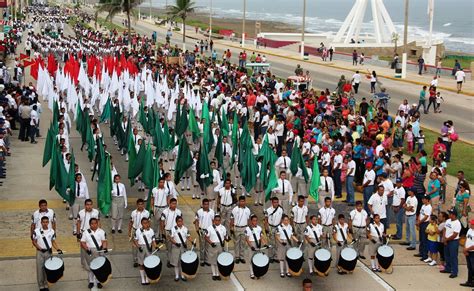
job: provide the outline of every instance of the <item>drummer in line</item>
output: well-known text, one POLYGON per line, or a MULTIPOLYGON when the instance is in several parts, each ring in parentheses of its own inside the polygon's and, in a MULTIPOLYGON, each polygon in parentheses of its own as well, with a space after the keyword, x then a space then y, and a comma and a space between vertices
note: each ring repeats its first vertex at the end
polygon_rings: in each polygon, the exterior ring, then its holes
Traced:
POLYGON ((181 269, 181 265, 180 260, 182 252, 183 254, 187 249, 187 241, 192 242, 192 239, 189 233, 188 228, 184 225, 182 216, 177 216, 175 222, 176 220, 176 224, 171 230, 170 239, 171 249, 171 253, 170 264, 174 267, 175 275, 175 281, 179 281, 180 277, 182 281, 187 281, 183 274, 181 269))
POLYGON ((321 240, 323 236, 323 231, 322 227, 318 222, 316 215, 312 215, 310 218, 311 223, 305 228, 304 233, 305 239, 307 243, 306 249, 307 255, 306 253, 310 276, 315 272, 313 270, 314 266, 314 255, 317 249, 321 247, 321 240))
POLYGON ((278 227, 276 235, 277 247, 277 258, 280 263, 280 278, 284 278, 286 273, 286 277, 291 277, 289 270, 288 264, 286 260, 286 253, 289 248, 291 248, 291 240, 296 241, 294 242, 300 243, 296 237, 293 233, 293 229, 290 223, 289 217, 285 213, 282 217, 282 223, 278 227))
MULTIPOLYGON (((338 223, 334 226, 333 231, 333 237, 336 242, 336 266, 338 266, 339 260, 340 255, 343 248, 347 245, 349 240, 353 240, 349 232, 349 227, 347 223, 345 221, 345 217, 343 214, 339 214, 338 217, 338 223)), ((342 275, 348 273, 338 267, 338 274, 342 275)))
POLYGON ((97 283, 97 288, 102 288, 102 284, 98 282, 90 268, 90 264, 92 260, 108 252, 107 247, 107 243, 106 234, 104 230, 99 227, 99 220, 96 218, 91 218, 89 221, 90 228, 86 231, 83 232, 81 240, 81 248, 87 253, 86 260, 87 261, 86 268, 88 272, 88 281, 89 279, 88 289, 92 289, 94 287, 94 283, 97 283))
POLYGON ((224 247, 225 241, 229 241, 230 239, 227 234, 227 230, 221 223, 221 218, 219 214, 216 214, 213 219, 213 224, 208 227, 205 231, 205 235, 203 234, 206 241, 210 246, 208 253, 208 261, 211 265, 212 275, 212 280, 221 280, 221 277, 219 275, 217 265, 217 259, 220 253, 224 252, 224 247))
MULTIPOLYGON (((148 210, 145 209, 145 203, 143 199, 139 198, 136 203, 137 204, 137 208, 136 209, 132 211, 130 220, 128 228, 128 236, 132 242, 133 238, 135 238, 135 232, 142 226, 141 222, 143 218, 150 218, 150 214, 148 210)), ((138 261, 138 250, 135 245, 133 241, 132 244, 132 253, 134 265, 132 266, 137 267, 139 266, 138 261)))
POLYGON ((384 232, 385 229, 383 224, 381 223, 380 214, 374 214, 373 218, 374 222, 369 225, 367 231, 367 236, 370 241, 369 246, 369 254, 371 258, 371 267, 372 271, 377 272, 381 272, 380 268, 376 259, 377 249, 383 244, 383 240, 386 235, 384 232))
POLYGON ((366 243, 367 232, 366 231, 367 226, 370 220, 367 213, 363 207, 362 201, 356 201, 355 209, 350 212, 349 226, 352 231, 353 238, 356 240, 354 246, 358 253, 359 258, 366 259, 364 255, 364 251, 366 243))
MULTIPOLYGON (((264 223, 266 234, 270 245, 275 246, 275 237, 277 229, 281 222, 284 213, 283 209, 279 204, 279 199, 276 197, 271 197, 271 206, 264 211, 265 218, 264 223)), ((268 255, 270 260, 270 263, 274 263, 278 262, 274 248, 270 248, 268 251, 268 255)))
POLYGON ((323 241, 323 247, 329 250, 330 250, 330 239, 331 241, 330 234, 331 234, 333 230, 333 226, 335 222, 335 216, 336 212, 334 208, 332 207, 331 203, 332 201, 330 197, 326 197, 324 200, 324 205, 321 209, 320 207, 318 214, 319 218, 319 222, 323 228, 323 232, 326 237, 323 241))
POLYGON ((41 218, 41 227, 35 229, 32 235, 32 241, 37 251, 36 258, 37 280, 40 291, 45 291, 49 290, 44 265, 46 260, 50 258, 52 254, 52 246, 56 249, 59 254, 62 254, 62 252, 57 245, 56 240, 55 230, 49 227, 50 221, 46 215, 41 218))
POLYGON ((148 217, 143 217, 141 220, 141 228, 139 228, 135 231, 134 244, 138 252, 137 258, 140 269, 141 285, 149 285, 150 283, 145 273, 144 268, 144 261, 146 257, 150 256, 153 251, 153 248, 156 248, 155 233, 150 227, 150 221, 148 217))
POLYGON ((254 274, 252 265, 251 261, 253 256, 256 251, 262 248, 262 243, 266 247, 268 247, 265 240, 262 235, 262 228, 258 224, 258 219, 256 215, 252 213, 249 220, 249 225, 246 227, 245 232, 246 240, 247 244, 251 250, 249 254, 250 278, 255 279, 256 278, 254 274))

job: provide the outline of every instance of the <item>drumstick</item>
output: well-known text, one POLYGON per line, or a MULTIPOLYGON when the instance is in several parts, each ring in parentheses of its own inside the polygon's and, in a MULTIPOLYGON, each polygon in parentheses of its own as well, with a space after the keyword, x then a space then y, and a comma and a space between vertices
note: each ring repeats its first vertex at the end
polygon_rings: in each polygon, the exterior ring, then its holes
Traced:
POLYGON ((163 247, 163 244, 162 244, 156 248, 155 251, 154 251, 150 254, 153 255, 163 247))
POLYGON ((194 239, 194 241, 193 241, 191 250, 192 252, 196 243, 196 239, 194 239))
MULTIPOLYGON (((105 250, 98 250, 100 251, 96 251, 99 253, 105 252, 105 250)), ((112 251, 112 249, 107 249, 108 252, 112 251)))

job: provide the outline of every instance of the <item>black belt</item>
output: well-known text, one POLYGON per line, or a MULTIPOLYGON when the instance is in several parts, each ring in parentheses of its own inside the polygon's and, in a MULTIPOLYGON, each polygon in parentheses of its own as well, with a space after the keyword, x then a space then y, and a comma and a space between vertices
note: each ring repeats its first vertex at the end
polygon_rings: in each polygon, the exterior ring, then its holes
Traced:
POLYGON ((362 229, 366 228, 366 226, 352 226, 356 228, 362 229))
POLYGON ((156 205, 153 207, 162 208, 166 208, 168 206, 156 206, 156 205))
POLYGON ((406 215, 407 217, 416 215, 414 214, 410 215, 406 215))
POLYGON ((299 223, 295 222, 295 224, 300 224, 298 225, 304 224, 307 222, 299 223))
POLYGON ((269 224, 269 226, 274 227, 278 227, 278 225, 273 225, 269 224))
POLYGON ((248 227, 246 226, 236 226, 234 227, 241 228, 248 227))
POLYGON ((40 252, 45 253, 49 252, 49 250, 45 249, 47 250, 39 250, 40 252))
POLYGON ((221 205, 225 207, 230 207, 234 204, 231 204, 227 205, 221 205))
POLYGON ((334 226, 332 224, 330 225, 324 225, 323 223, 323 226, 330 227, 334 226))

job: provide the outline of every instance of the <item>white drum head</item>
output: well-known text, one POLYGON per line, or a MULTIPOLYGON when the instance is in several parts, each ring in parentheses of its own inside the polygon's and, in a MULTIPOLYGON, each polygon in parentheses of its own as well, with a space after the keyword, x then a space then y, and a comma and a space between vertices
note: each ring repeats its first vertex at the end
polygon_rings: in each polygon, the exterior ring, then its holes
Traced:
POLYGON ((181 256, 181 260, 186 263, 191 263, 197 260, 197 258, 198 258, 196 253, 192 251, 185 251, 181 256))
POLYGON ((323 261, 327 261, 331 259, 331 253, 326 249, 318 249, 315 253, 315 257, 319 260, 325 262, 323 261))
POLYGON ((228 266, 232 264, 234 260, 234 258, 232 254, 228 252, 224 252, 220 254, 219 255, 217 259, 218 263, 222 265, 223 266, 228 266))
POLYGON ((350 248, 346 248, 341 251, 341 255, 345 260, 352 261, 357 259, 357 253, 354 249, 350 248))
POLYGON ((382 246, 380 246, 377 251, 378 253, 379 254, 384 257, 390 257, 394 255, 394 251, 392 247, 384 245, 382 246))
POLYGON ((92 260, 90 264, 90 269, 95 270, 99 269, 100 268, 105 264, 106 258, 101 256, 102 257, 98 257, 92 260))
POLYGON ((296 260, 297 259, 301 258, 303 256, 303 252, 298 248, 295 247, 288 249, 286 255, 288 258, 296 260))
POLYGON ((268 265, 269 263, 269 259, 267 255, 260 253, 256 253, 252 258, 252 263, 258 267, 263 267, 268 265))
POLYGON ((151 255, 146 258, 145 258, 144 262, 144 266, 148 268, 153 268, 157 267, 160 263, 161 261, 159 257, 155 255, 151 255))
POLYGON ((63 265, 63 260, 59 258, 55 257, 53 257, 51 258, 46 260, 45 263, 45 268, 49 270, 56 270, 60 269, 63 265))

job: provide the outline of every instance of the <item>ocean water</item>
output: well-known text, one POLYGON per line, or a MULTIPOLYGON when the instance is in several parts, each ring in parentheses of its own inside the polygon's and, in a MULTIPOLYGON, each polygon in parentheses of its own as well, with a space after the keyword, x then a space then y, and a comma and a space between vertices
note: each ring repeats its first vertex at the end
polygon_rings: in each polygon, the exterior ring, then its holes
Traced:
MULTIPOLYGON (((474 53, 474 0, 435 0, 434 15, 433 39, 443 39, 448 50, 459 51, 474 53)), ((355 0, 307 0, 306 26, 308 31, 316 33, 335 34, 338 30, 355 2, 355 0)), ((303 0, 247 0, 247 19, 281 21, 291 24, 300 25, 302 20, 303 0)), ((409 35, 418 39, 427 37, 429 29, 429 20, 427 12, 428 0, 410 0, 409 23, 409 35)), ((222 18, 242 18, 243 0, 212 0, 214 16, 222 18)), ((404 0, 384 0, 385 5, 398 32, 403 36, 404 6, 404 0)), ((371 11, 369 2, 362 33, 371 29, 371 11)), ((208 11, 211 0, 194 0, 200 11, 208 11)), ((166 3, 171 4, 175 0, 151 0, 153 7, 163 7, 166 3)), ((148 7, 150 2, 145 0, 142 7, 148 7)))

